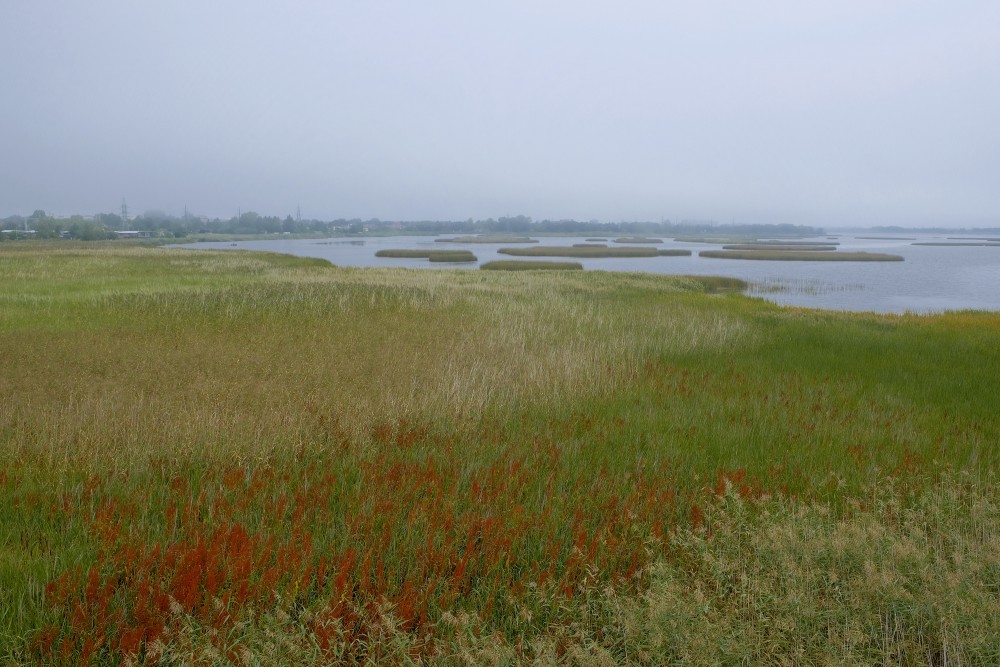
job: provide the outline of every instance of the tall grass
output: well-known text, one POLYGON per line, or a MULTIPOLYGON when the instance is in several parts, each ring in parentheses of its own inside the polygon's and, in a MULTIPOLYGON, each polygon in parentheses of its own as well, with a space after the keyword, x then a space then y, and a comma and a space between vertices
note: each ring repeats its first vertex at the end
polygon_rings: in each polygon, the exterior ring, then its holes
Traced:
POLYGON ((0 252, 0 396, 0 633, 5 661, 50 664, 180 661, 406 662, 593 660, 656 664, 668 659, 775 660, 825 655, 849 636, 844 661, 942 647, 973 662, 990 658, 989 643, 971 640, 997 618, 988 596, 996 529, 994 508, 1000 399, 991 389, 1000 372, 1000 315, 968 312, 929 317, 839 314, 783 308, 723 291, 740 287, 731 281, 603 272, 458 272, 392 269, 345 269, 279 255, 25 243, 0 252), (832 563, 826 535, 856 535, 876 560, 873 578, 844 559, 838 577, 856 587, 893 573, 916 602, 861 592, 810 598, 819 564, 832 563), (797 553, 801 571, 783 599, 770 597, 785 571, 765 567, 797 553), (755 610, 795 624, 797 610, 814 610, 792 629, 755 619, 755 610), (933 559, 961 552, 964 567, 949 570, 933 559), (872 489, 890 479, 892 491, 876 497, 872 489), (746 553, 745 577, 730 574, 746 553), (966 542, 940 542, 948 530, 966 542), (917 526, 939 542, 921 542, 917 526), (789 532, 803 516, 801 537, 789 532))
POLYGON ((578 262, 563 262, 531 260, 500 260, 483 263, 480 267, 482 270, 505 271, 548 270, 582 270, 583 266, 578 262))

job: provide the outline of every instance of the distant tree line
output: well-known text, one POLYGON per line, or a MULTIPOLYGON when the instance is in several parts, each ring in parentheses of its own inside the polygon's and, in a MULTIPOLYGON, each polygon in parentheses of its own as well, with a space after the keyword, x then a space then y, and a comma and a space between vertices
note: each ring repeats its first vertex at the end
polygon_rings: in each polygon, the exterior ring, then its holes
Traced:
POLYGON ((534 233, 572 233, 602 235, 622 233, 674 236, 700 234, 761 235, 784 236, 820 235, 826 232, 821 228, 787 224, 764 224, 718 225, 712 221, 652 222, 619 222, 579 221, 571 219, 533 221, 531 217, 519 215, 481 220, 470 219, 460 222, 424 221, 401 223, 403 229, 416 232, 457 233, 486 233, 509 232, 534 233))
POLYGON ((20 235, 29 235, 35 238, 70 238, 84 240, 115 238, 118 232, 127 230, 147 232, 154 236, 178 238, 205 233, 252 235, 271 234, 354 234, 404 232, 419 233, 552 233, 606 235, 623 233, 668 236, 707 234, 792 236, 824 234, 821 228, 788 224, 718 225, 711 221, 653 222, 638 221, 610 223, 569 219, 536 221, 527 215, 506 216, 478 220, 452 221, 432 220, 397 222, 374 219, 337 219, 328 221, 263 215, 250 211, 225 219, 186 215, 174 216, 158 211, 150 211, 126 220, 116 213, 101 213, 87 218, 77 215, 66 218, 49 216, 42 210, 37 210, 27 217, 11 216, 0 221, 0 229, 17 230, 0 236, 10 238, 20 235))

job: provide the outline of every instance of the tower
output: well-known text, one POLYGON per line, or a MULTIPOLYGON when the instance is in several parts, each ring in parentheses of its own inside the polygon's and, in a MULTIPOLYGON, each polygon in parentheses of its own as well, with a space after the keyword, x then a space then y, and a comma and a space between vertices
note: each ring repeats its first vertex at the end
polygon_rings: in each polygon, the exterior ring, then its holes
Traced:
POLYGON ((128 220, 128 211, 126 201, 123 197, 121 205, 121 209, 122 229, 126 229, 126 224, 125 224, 128 220))

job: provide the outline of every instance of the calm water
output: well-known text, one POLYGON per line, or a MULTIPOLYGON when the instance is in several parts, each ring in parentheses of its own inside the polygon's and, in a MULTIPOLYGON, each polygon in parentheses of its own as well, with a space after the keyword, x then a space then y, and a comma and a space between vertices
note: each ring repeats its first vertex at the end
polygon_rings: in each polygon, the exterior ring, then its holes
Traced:
MULTIPOLYGON (((841 235, 817 237, 809 240, 839 242, 839 251, 885 252, 904 256, 904 262, 811 262, 714 259, 698 257, 698 250, 717 249, 720 245, 666 241, 656 248, 690 248, 692 257, 606 258, 580 260, 586 270, 635 271, 666 274, 713 275, 739 277, 752 285, 749 293, 781 304, 828 309, 896 313, 971 309, 1000 311, 1000 247, 940 246, 918 246, 911 240, 867 239, 841 235)), ((495 252, 506 244, 455 244, 434 242, 435 237, 421 236, 380 237, 197 243, 180 246, 189 248, 240 249, 275 252, 325 259, 336 265, 358 267, 403 267, 463 270, 476 269, 478 264, 432 264, 426 260, 376 258, 374 253, 381 249, 431 249, 470 248, 481 263, 498 259, 515 259, 495 252)), ((584 237, 540 238, 540 245, 570 245, 586 241, 584 237)), ((909 235, 919 241, 949 242, 945 235, 909 235)))

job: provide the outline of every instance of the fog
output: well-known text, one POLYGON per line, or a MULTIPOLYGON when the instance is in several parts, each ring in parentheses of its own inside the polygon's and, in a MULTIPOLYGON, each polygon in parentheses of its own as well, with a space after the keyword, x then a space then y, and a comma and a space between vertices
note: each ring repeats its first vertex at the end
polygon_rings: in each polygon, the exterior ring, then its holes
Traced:
POLYGON ((286 2, 92 0, 85 2, 6 2, 0 5, 0 216, 42 208, 60 214, 117 211, 123 196, 135 212, 150 209, 229 217, 239 209, 322 218, 459 219, 516 214, 601 221, 712 219, 721 222, 821 225, 983 226, 1000 224, 1000 3, 987 1, 647 2, 425 2, 286 2))

